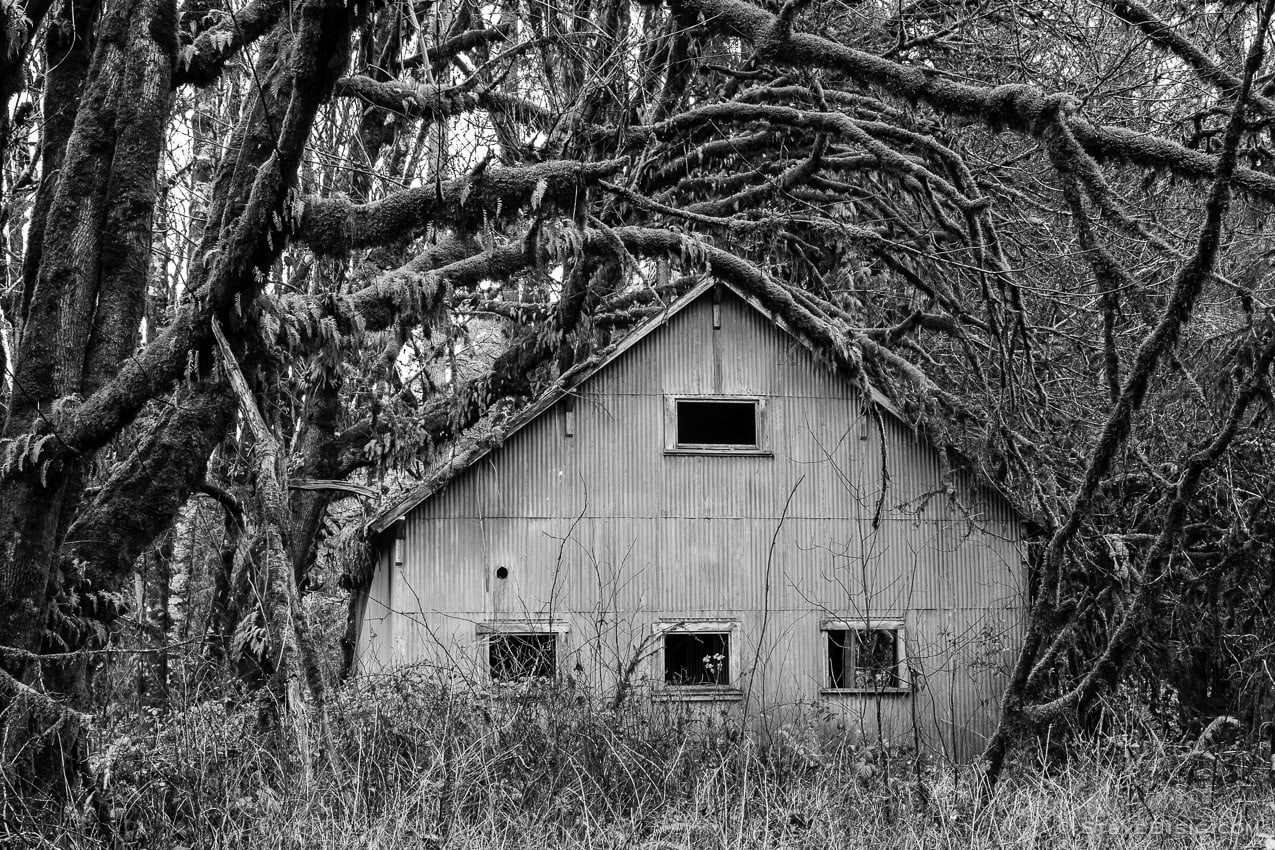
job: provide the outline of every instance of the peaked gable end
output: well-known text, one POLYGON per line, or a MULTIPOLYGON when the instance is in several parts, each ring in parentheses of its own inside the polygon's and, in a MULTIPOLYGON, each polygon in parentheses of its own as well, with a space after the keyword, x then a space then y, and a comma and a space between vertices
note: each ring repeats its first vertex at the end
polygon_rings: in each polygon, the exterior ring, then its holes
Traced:
MULTIPOLYGON (((771 439, 781 444, 793 439, 798 430, 807 436, 799 463, 813 463, 818 454, 844 445, 851 423, 856 423, 858 441, 868 441, 868 423, 857 400, 861 391, 833 368, 817 348, 785 325, 753 298, 729 284, 704 281, 596 359, 566 374, 556 385, 504 424, 497 443, 477 447, 455 460, 373 520, 371 530, 377 534, 442 491, 469 478, 468 471, 486 459, 485 468, 507 466, 508 448, 529 440, 552 441, 560 445, 535 447, 534 453, 576 451, 590 435, 560 439, 573 425, 556 421, 553 428, 533 427, 556 409, 577 408, 570 417, 584 428, 592 416, 631 423, 606 437, 615 442, 600 449, 623 454, 641 444, 640 452, 660 456, 669 424, 667 418, 629 403, 634 396, 711 395, 752 395, 760 398, 798 394, 828 402, 840 399, 841 406, 816 412, 808 403, 787 411, 772 409, 771 439), (603 411, 595 400, 600 394, 609 399, 603 411)), ((885 398, 874 392, 874 402, 887 412, 890 444, 922 443, 885 398)), ((929 484, 901 486, 911 476, 906 471, 894 476, 898 497, 916 499, 929 484)), ((884 462, 885 454, 874 448, 878 456, 860 458, 863 463, 884 462)), ((544 498, 560 498, 564 488, 555 486, 544 498)), ((558 479, 567 474, 563 468, 556 469, 558 479)), ((873 486, 863 479, 854 486, 873 486)))

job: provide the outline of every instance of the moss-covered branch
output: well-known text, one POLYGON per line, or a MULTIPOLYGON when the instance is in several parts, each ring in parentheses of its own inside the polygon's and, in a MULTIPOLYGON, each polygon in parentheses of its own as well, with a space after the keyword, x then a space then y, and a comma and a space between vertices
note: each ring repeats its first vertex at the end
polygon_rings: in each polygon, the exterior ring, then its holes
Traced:
POLYGON ((219 20, 198 32, 190 43, 183 44, 172 82, 174 86, 189 84, 206 87, 216 81, 229 61, 263 35, 272 27, 289 4, 284 0, 255 0, 239 12, 228 10, 220 14, 219 20))
MULTIPOLYGON (((776 17, 763 9, 740 0, 674 0, 673 7, 698 12, 710 29, 744 39, 754 46, 766 45, 768 62, 834 70, 900 99, 923 103, 942 114, 979 122, 997 132, 1009 130, 1038 138, 1061 105, 1078 103, 1070 93, 1046 93, 1030 85, 1010 84, 992 88, 957 82, 923 67, 911 67, 807 33, 793 32, 778 40, 771 38, 776 26, 776 17)), ((1093 125, 1077 115, 1067 120, 1074 135, 1093 157, 1203 180, 1211 179, 1217 169, 1218 157, 1189 149, 1170 140, 1123 128, 1093 125)), ((1275 178, 1251 169, 1235 167, 1232 182, 1236 189, 1275 201, 1275 178)))
POLYGON ((424 52, 406 58, 397 63, 397 68, 406 69, 419 67, 427 63, 434 65, 444 63, 461 54, 484 46, 506 40, 510 34, 510 28, 502 26, 468 30, 451 36, 439 43, 431 46, 424 52))
POLYGON ((476 229, 486 221, 512 216, 527 206, 555 205, 569 210, 581 199, 579 190, 620 170, 628 161, 622 158, 597 162, 553 161, 524 167, 483 169, 480 173, 433 186, 402 190, 378 201, 358 205, 338 199, 308 199, 295 237, 319 254, 342 255, 354 250, 407 241, 430 223, 444 223, 457 230, 476 229))
MULTIPOLYGON (((1264 43, 1275 8, 1275 0, 1266 0, 1247 57, 1206 203, 1193 255, 1179 267, 1169 299, 1158 323, 1141 342, 1100 435, 1088 455, 1082 479, 1061 522, 1048 541, 1037 573, 1026 633, 1002 701, 1002 717, 981 758, 985 783, 990 790, 999 778, 1010 744, 1019 736, 1090 698, 1120 668, 1130 647, 1139 637, 1142 617, 1151 594, 1159 592, 1159 584, 1147 574, 1095 660, 1061 696, 1041 701, 1042 682, 1032 680, 1037 661, 1060 630, 1067 628, 1067 603, 1064 597, 1066 554, 1083 524, 1091 518, 1091 510, 1100 487, 1124 447, 1148 393, 1151 379, 1163 360, 1171 354, 1218 259, 1224 220, 1230 204, 1239 143, 1246 127, 1244 115, 1253 80, 1265 56, 1264 43)), ((1147 562, 1157 569, 1179 539, 1186 507, 1203 473, 1228 447, 1250 402, 1266 388, 1266 373, 1275 354, 1275 340, 1266 344, 1247 387, 1237 394, 1225 422, 1205 451, 1193 455, 1181 476, 1157 542, 1147 562)))
POLYGON ((435 121, 478 110, 506 116, 541 129, 547 129, 551 122, 551 115, 542 107, 496 91, 435 86, 412 86, 396 81, 378 81, 366 76, 354 76, 338 80, 335 93, 339 96, 352 97, 387 111, 426 121, 435 121))
MULTIPOLYGON (((1199 78, 1228 96, 1234 97, 1240 88, 1241 79, 1221 68, 1194 43, 1175 28, 1167 24, 1152 12, 1149 8, 1135 0, 1115 0, 1111 4, 1114 14, 1123 21, 1135 27, 1151 42, 1176 56, 1196 72, 1199 78)), ((1252 93, 1248 101, 1269 115, 1275 116, 1275 102, 1257 93, 1252 93)))

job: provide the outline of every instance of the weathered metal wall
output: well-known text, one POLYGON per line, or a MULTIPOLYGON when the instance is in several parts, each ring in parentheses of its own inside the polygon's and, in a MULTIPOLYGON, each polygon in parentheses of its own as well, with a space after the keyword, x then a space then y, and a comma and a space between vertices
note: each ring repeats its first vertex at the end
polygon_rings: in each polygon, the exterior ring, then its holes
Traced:
MULTIPOLYGON (((562 404, 540 417, 407 516, 403 566, 377 570, 360 645, 364 668, 410 661, 477 664, 476 623, 551 616, 568 620, 567 646, 578 655, 579 675, 607 686, 649 637, 658 618, 703 618, 739 621, 740 653, 748 673, 749 709, 770 712, 820 700, 875 735, 878 720, 889 737, 910 739, 915 725, 929 745, 968 757, 993 723, 1000 682, 1016 641, 1024 574, 1018 522, 1003 501, 985 496, 964 477, 954 479, 966 510, 946 497, 939 454, 887 417, 885 449, 852 388, 751 307, 727 292, 721 306, 721 329, 713 330, 711 299, 702 297, 585 384, 577 396, 574 436, 567 436, 562 404), (910 696, 820 695, 825 649, 818 625, 824 619, 903 619, 909 660, 924 678, 910 696), (755 394, 767 397, 769 458, 664 454, 664 396, 697 393, 755 394), (876 518, 885 465, 888 475, 881 516, 876 518)), ((639 672, 658 678, 650 661, 639 672)))
POLYGON ((371 581, 362 601, 362 611, 357 642, 357 648, 360 658, 387 659, 393 657, 392 636, 392 600, 389 592, 390 578, 395 573, 393 560, 395 551, 392 545, 381 552, 371 581))

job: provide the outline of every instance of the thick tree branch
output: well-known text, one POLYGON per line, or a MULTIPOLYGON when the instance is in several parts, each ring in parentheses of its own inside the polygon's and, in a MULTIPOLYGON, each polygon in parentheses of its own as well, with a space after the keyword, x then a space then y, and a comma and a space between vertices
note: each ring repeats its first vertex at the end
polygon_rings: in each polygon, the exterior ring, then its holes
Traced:
POLYGON ((412 86, 396 81, 378 81, 366 76, 354 76, 338 80, 335 95, 357 98, 367 103, 390 112, 428 121, 435 121, 478 110, 507 116, 540 129, 547 129, 553 120, 551 114, 542 107, 492 90, 434 86, 412 86))
POLYGON ((625 158, 596 162, 554 161, 523 167, 485 169, 481 174, 453 180, 436 187, 405 189, 381 200, 361 205, 333 199, 310 199, 305 204, 302 218, 295 236, 317 253, 340 255, 359 249, 405 241, 431 222, 445 221, 454 228, 476 227, 499 216, 510 218, 524 206, 552 205, 569 209, 582 199, 579 192, 590 184, 614 174, 628 163, 625 158))
MULTIPOLYGON (((769 41, 777 23, 774 14, 740 0, 674 0, 673 7, 698 11, 710 29, 741 38, 754 45, 768 44, 768 61, 801 67, 814 67, 835 70, 901 99, 924 103, 943 114, 979 121, 997 132, 1007 129, 1034 137, 1039 136, 1059 109, 1079 102, 1070 94, 1047 94, 1032 86, 1015 84, 989 88, 956 82, 922 67, 910 67, 810 34, 795 32, 778 42, 769 41)), ((1216 173, 1217 157, 1194 151, 1166 139, 1116 127, 1096 126, 1076 116, 1067 120, 1074 135, 1094 158, 1171 172, 1194 179, 1209 179, 1216 173)), ((1275 178, 1254 170, 1235 167, 1232 181, 1235 188, 1275 201, 1275 178)))
POLYGON ((461 54, 482 46, 506 40, 510 34, 509 28, 502 26, 483 29, 469 30, 450 37, 438 44, 428 48, 425 54, 418 54, 408 57, 396 64, 401 69, 408 69, 422 66, 427 62, 432 65, 444 63, 461 54))
MULTIPOLYGON (((1195 253, 1177 272, 1172 293, 1160 321, 1142 341, 1117 400, 1094 447, 1090 451, 1082 481, 1072 499, 1065 519, 1054 531, 1042 555, 1025 637, 1002 700, 1002 717, 982 756, 984 787, 990 792, 998 779, 1011 741, 1036 722, 1046 721, 1063 706, 1073 706, 1092 695, 1119 662, 1135 636, 1132 631, 1155 586, 1145 577, 1135 600, 1116 629, 1109 636, 1099 659, 1071 690, 1049 703, 1033 702, 1031 675, 1036 662, 1051 637, 1066 626, 1063 594, 1065 553, 1089 514, 1099 487, 1125 443, 1148 391, 1151 376, 1174 347, 1217 260, 1223 222, 1230 202, 1238 148, 1244 129, 1244 112, 1254 77, 1264 57, 1264 43, 1275 6, 1275 0, 1266 0, 1262 7, 1259 24, 1245 62, 1244 75, 1233 106, 1198 235, 1195 253)), ((1266 373, 1275 354, 1274 340, 1267 343, 1247 388, 1237 395, 1226 424, 1207 451, 1194 455, 1179 481, 1176 495, 1152 555, 1159 564, 1180 535, 1183 514, 1204 470, 1226 450, 1253 395, 1265 386, 1266 373)))
POLYGON ((1140 584, 1099 656, 1075 685, 1064 693, 1044 703, 1025 707, 1027 715, 1036 724, 1056 721, 1088 699, 1108 680, 1118 664, 1146 631, 1145 617, 1161 586, 1158 580, 1174 549, 1183 537, 1188 509, 1204 475, 1231 446, 1252 403, 1270 391, 1267 380, 1272 362, 1275 358, 1275 333, 1260 348, 1252 373, 1234 399, 1221 428, 1209 444, 1187 458, 1179 477, 1163 507, 1161 530, 1147 554, 1140 584))
POLYGON ((173 86, 188 84, 205 87, 216 81, 229 61, 263 35, 272 27, 289 4, 286 0, 255 0, 239 12, 229 10, 221 13, 221 20, 197 34, 192 43, 183 45, 172 81, 173 86))
MULTIPOLYGON (((1239 78, 1219 67, 1199 47, 1173 27, 1165 23, 1148 8, 1135 0, 1115 0, 1111 4, 1114 14, 1123 21, 1137 28, 1151 42, 1175 55, 1195 71, 1201 80, 1216 88, 1227 96, 1234 97, 1239 90, 1241 82, 1239 78)), ((1259 94, 1251 93, 1248 101, 1269 115, 1275 116, 1275 102, 1259 94)))
POLYGON ((1067 520, 1051 539, 1045 555, 1045 562, 1055 575, 1060 570, 1064 550, 1076 533, 1088 512, 1100 484, 1125 441, 1148 390, 1151 376, 1176 343, 1183 327, 1189 319, 1201 290, 1213 273, 1222 235, 1222 222, 1229 207, 1238 148, 1244 125, 1243 113, 1252 78, 1263 55, 1258 44, 1249 55, 1245 78, 1238 93, 1211 189, 1208 196, 1194 254, 1179 270, 1169 302, 1159 322, 1142 341, 1116 403, 1092 452, 1081 485, 1073 498, 1067 520))
POLYGON ((241 500, 227 488, 215 482, 205 479, 195 488, 198 492, 211 498, 222 506, 230 517, 234 519, 239 526, 244 526, 246 513, 241 500))

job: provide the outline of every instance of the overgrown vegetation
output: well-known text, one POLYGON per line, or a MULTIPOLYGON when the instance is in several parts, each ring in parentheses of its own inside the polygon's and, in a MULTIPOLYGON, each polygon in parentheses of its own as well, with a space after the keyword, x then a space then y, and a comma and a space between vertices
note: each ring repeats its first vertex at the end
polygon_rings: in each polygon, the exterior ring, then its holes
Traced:
POLYGON ((991 805, 980 806, 973 771, 852 733, 815 719, 770 728, 763 722, 744 735, 736 718, 720 714, 693 716, 680 706, 637 698, 615 714, 579 690, 527 688, 500 696, 440 686, 430 672, 410 669, 364 678, 333 693, 328 739, 310 722, 317 771, 306 776, 297 753, 270 747, 257 731, 254 710, 209 700, 164 714, 121 717, 99 728, 92 787, 79 791, 58 818, 34 820, 9 836, 12 846, 79 848, 179 847, 218 848, 611 848, 903 848, 1041 846, 1064 848, 1260 847, 1275 827, 1265 763, 1254 752, 1219 741, 1196 743, 1122 708, 1102 736, 1049 742, 1022 754, 991 805))

